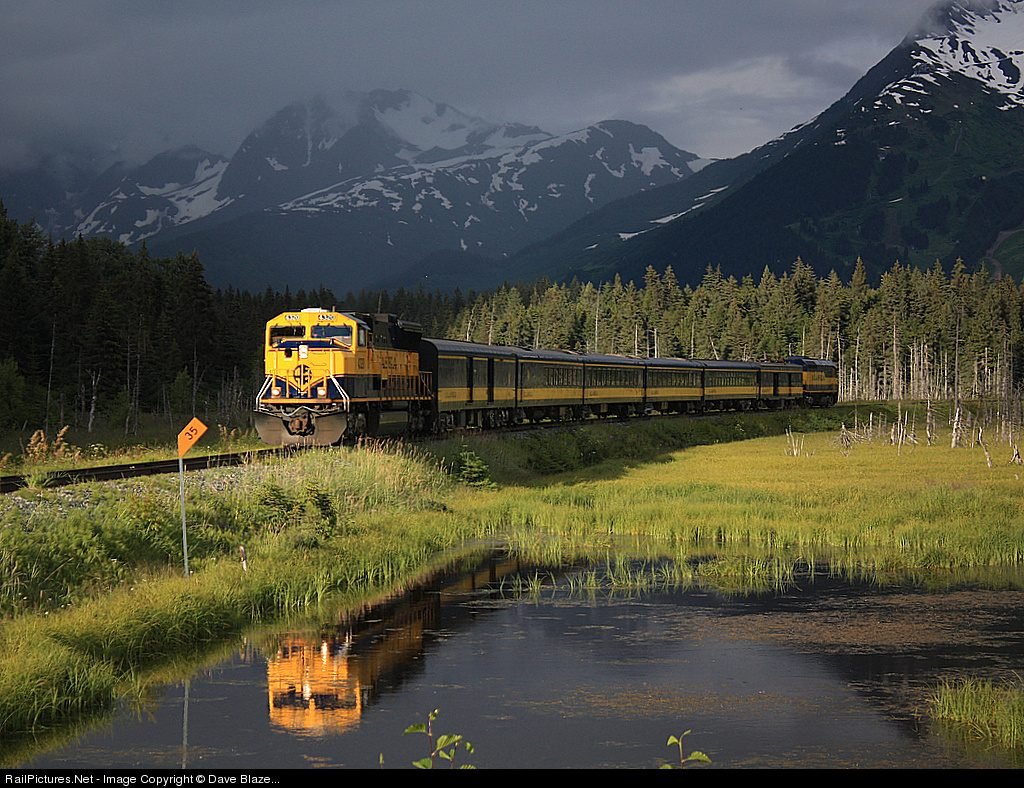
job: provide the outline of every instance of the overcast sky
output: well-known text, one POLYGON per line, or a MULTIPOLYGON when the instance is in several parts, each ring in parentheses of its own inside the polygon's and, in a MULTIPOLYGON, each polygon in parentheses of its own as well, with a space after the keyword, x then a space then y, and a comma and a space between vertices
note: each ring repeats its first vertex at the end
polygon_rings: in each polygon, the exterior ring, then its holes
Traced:
POLYGON ((101 143, 125 159, 141 160, 167 148, 190 143, 230 156, 248 132, 290 101, 347 89, 406 88, 488 120, 532 124, 554 133, 571 131, 603 119, 618 118, 647 124, 676 145, 708 158, 740 154, 811 118, 841 96, 912 29, 935 0, 420 0, 9 0, 0 16, 0 166, 29 161, 35 153, 81 139, 101 143))

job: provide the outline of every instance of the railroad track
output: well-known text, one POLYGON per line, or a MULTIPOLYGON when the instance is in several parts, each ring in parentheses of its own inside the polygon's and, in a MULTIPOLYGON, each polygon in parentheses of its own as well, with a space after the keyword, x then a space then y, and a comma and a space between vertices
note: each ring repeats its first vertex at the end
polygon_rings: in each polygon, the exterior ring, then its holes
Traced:
MULTIPOLYGON (((40 479, 39 473, 29 476, 9 475, 0 477, 0 493, 6 494, 31 485, 47 487, 57 487, 91 481, 102 481, 178 472, 178 459, 138 462, 115 465, 53 471, 47 473, 40 479)), ((184 458, 185 470, 190 471, 239 465, 260 457, 294 453, 297 448, 273 448, 184 458)))
MULTIPOLYGON (((51 488, 92 481, 105 481, 178 472, 178 459, 145 462, 135 462, 116 465, 91 467, 53 471, 42 474, 0 476, 0 494, 7 494, 26 487, 33 486, 51 488)), ((184 467, 186 471, 204 470, 217 467, 228 467, 238 465, 260 457, 291 454, 305 449, 299 446, 251 450, 240 452, 184 458, 184 467)), ((580 422, 551 422, 502 428, 501 432, 517 433, 579 425, 580 422)), ((428 436, 427 440, 433 438, 442 439, 450 437, 458 431, 441 436, 428 436)))
MULTIPOLYGON (((59 487, 83 482, 112 480, 178 472, 178 459, 147 462, 138 462, 116 465, 54 471, 47 473, 40 482, 38 473, 28 476, 10 475, 0 477, 0 494, 6 494, 31 485, 46 487, 59 487)), ((544 430, 569 429, 588 424, 629 424, 656 418, 672 419, 677 418, 691 419, 721 415, 718 411, 706 413, 682 414, 668 414, 655 417, 645 414, 623 420, 615 419, 585 419, 581 421, 559 421, 524 424, 483 431, 475 429, 467 431, 473 434, 489 433, 518 434, 544 430)), ((263 456, 285 455, 304 450, 302 446, 290 446, 184 458, 185 471, 235 466, 263 456)), ((417 441, 445 440, 461 433, 459 429, 442 435, 417 437, 417 441)))

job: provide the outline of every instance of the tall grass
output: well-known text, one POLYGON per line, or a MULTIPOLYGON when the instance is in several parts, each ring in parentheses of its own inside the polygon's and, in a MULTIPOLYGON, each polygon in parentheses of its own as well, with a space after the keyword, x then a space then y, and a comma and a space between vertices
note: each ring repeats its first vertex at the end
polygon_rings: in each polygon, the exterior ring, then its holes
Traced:
MULTIPOLYGON (((517 549, 536 550, 547 540, 570 557, 599 556, 611 544, 631 539, 659 543, 665 556, 730 559, 730 566, 709 564, 704 572, 754 573, 784 581, 794 568, 804 565, 853 576, 885 577, 943 571, 1018 566, 1024 561, 1024 520, 1019 499, 1024 490, 1021 467, 1007 463, 989 468, 980 450, 949 448, 947 442, 901 449, 882 441, 858 444, 842 452, 833 434, 807 434, 801 456, 787 455, 784 437, 772 437, 715 445, 696 445, 684 451, 664 454, 646 465, 609 460, 584 471, 550 476, 540 489, 531 482, 507 486, 490 495, 456 496, 458 511, 479 520, 485 529, 506 535, 517 549)), ((722 429, 735 430, 728 417, 718 417, 722 429)), ((486 457, 487 443, 472 447, 486 457)))
POLYGON ((117 676, 111 666, 49 640, 32 637, 22 639, 6 632, 2 640, 4 651, 0 676, 0 741, 8 740, 16 732, 45 730, 55 725, 62 725, 84 714, 110 707, 116 698, 117 676))
POLYGON ((563 475, 603 466, 606 471, 640 463, 667 459, 671 452, 695 446, 736 441, 782 434, 793 424, 808 432, 838 429, 844 418, 853 419, 851 407, 826 410, 721 414, 702 417, 659 417, 619 422, 590 423, 532 432, 511 434, 491 433, 469 438, 434 442, 429 448, 449 467, 458 465, 459 454, 468 447, 487 463, 494 481, 508 483, 547 484, 563 475))
POLYGON ((1019 680, 1011 684, 998 684, 993 681, 975 678, 961 678, 945 681, 938 687, 929 700, 930 711, 934 718, 953 723, 965 730, 970 736, 1010 748, 1024 748, 1024 683, 1019 680))
MULTIPOLYGON (((242 543, 254 562, 284 556, 296 550, 309 551, 346 537, 365 537, 371 533, 398 543, 404 540, 399 528, 382 529, 369 523, 380 512, 444 512, 440 499, 452 484, 438 465, 406 447, 382 444, 355 450, 309 452, 274 462, 265 462, 188 477, 188 532, 191 564, 200 570, 234 555, 242 543)), ((175 478, 151 479, 110 485, 92 484, 69 490, 35 491, 17 501, 0 500, 0 614, 59 607, 127 583, 136 577, 182 565, 181 529, 175 478)), ((442 523, 431 537, 436 546, 455 543, 462 537, 442 523)))

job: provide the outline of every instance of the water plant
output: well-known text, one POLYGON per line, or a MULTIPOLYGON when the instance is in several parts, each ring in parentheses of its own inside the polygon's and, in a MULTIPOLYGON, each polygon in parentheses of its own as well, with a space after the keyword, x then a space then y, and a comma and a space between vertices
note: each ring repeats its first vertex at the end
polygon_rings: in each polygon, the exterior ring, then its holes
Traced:
MULTIPOLYGON (((460 734, 445 733, 435 736, 432 725, 439 715, 439 709, 434 709, 428 714, 426 722, 409 725, 402 735, 417 734, 425 735, 428 741, 428 755, 411 763, 418 769, 433 769, 437 767, 438 758, 449 763, 449 768, 456 768, 456 758, 460 747, 466 754, 473 754, 474 748, 472 744, 460 734)), ((474 769, 474 765, 462 764, 459 769, 474 769)))
POLYGON ((964 729, 973 737, 991 742, 1010 749, 1024 747, 1024 682, 1018 676, 1014 682, 997 683, 991 680, 971 677, 944 680, 934 691, 929 699, 929 705, 932 717, 953 723, 964 729))
MULTIPOLYGON (((684 739, 693 732, 689 729, 678 735, 669 735, 666 746, 678 748, 679 760, 679 768, 684 768, 689 764, 695 764, 697 763, 708 764, 712 763, 711 759, 704 753, 698 750, 694 750, 687 754, 684 748, 684 739)), ((660 767, 663 769, 669 769, 676 768, 671 764, 665 763, 660 767)))

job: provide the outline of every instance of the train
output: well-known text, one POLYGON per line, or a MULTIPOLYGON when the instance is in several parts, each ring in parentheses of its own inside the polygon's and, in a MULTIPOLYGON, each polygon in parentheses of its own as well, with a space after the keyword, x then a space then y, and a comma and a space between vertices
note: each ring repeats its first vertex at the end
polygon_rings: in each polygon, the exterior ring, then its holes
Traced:
POLYGON ((718 410, 778 409, 799 406, 831 406, 838 397, 838 367, 834 361, 798 356, 767 362, 625 357, 494 345, 424 337, 421 326, 393 315, 329 310, 313 307, 281 313, 267 322, 264 339, 265 380, 256 398, 254 421, 262 441, 274 445, 332 445, 363 436, 390 434, 437 434, 461 428, 493 428, 540 421, 580 421, 585 419, 718 410))

